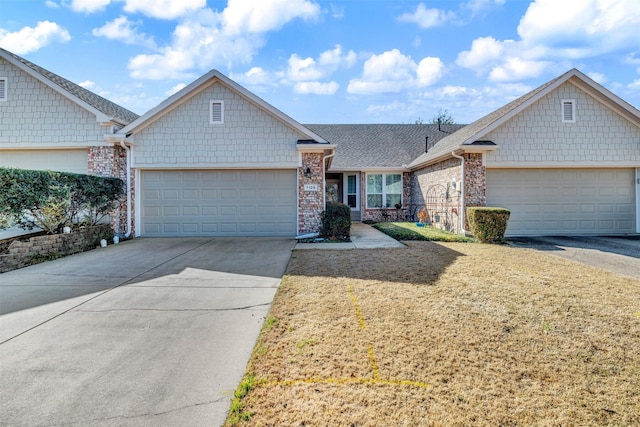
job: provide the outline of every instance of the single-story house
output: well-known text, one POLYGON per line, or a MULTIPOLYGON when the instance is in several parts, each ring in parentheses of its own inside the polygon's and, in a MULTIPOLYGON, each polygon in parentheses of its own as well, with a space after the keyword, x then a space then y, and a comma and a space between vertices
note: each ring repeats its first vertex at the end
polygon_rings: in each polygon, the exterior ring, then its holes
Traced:
POLYGON ((465 231, 464 207, 489 205, 508 207, 512 212, 508 234, 623 234, 640 232, 640 111, 574 69, 469 125, 380 124, 366 125, 303 125, 214 69, 143 115, 137 115, 10 52, 0 48, 0 166, 60 170, 121 177, 127 182, 127 199, 112 219, 116 233, 139 236, 293 236, 317 231, 326 201, 336 200, 350 205, 353 220, 415 220, 416 212, 425 207, 433 224, 457 232, 465 231))

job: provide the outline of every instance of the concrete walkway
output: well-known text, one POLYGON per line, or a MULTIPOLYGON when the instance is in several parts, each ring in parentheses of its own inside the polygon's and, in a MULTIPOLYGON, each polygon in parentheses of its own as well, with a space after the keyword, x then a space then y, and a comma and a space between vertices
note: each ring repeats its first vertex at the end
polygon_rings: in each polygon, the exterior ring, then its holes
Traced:
POLYGON ((343 243, 299 243, 295 246, 295 250, 318 249, 345 250, 348 249, 367 249, 390 248, 404 248, 406 246, 387 235, 369 225, 357 222, 353 222, 351 229, 351 242, 343 243))

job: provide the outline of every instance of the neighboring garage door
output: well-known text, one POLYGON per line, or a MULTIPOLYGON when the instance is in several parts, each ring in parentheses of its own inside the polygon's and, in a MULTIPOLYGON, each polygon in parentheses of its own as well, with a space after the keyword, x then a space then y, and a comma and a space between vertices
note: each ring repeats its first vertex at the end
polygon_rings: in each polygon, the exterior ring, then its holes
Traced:
POLYGON ((635 212, 634 173, 633 169, 547 169, 519 170, 487 169, 487 205, 510 208, 511 214, 506 235, 541 235, 618 234, 635 232, 635 212))
POLYGON ((296 232, 297 215, 296 217, 297 191, 296 172, 288 170, 275 170, 255 171, 239 170, 229 171, 196 170, 192 171, 141 171, 141 236, 294 236, 296 232))
POLYGON ((60 171, 87 174, 88 170, 88 149, 82 149, 44 150, 4 150, 0 151, 0 167, 12 167, 25 169, 46 170, 60 171))

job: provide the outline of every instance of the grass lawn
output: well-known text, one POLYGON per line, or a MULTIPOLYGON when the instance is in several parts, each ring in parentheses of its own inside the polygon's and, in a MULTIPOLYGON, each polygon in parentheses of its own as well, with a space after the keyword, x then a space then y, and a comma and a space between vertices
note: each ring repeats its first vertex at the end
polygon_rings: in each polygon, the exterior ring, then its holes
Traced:
POLYGON ((540 425, 623 426, 640 425, 640 281, 523 248, 472 243, 440 242, 407 242, 407 249, 333 251, 311 250, 294 252, 250 361, 226 425, 277 426, 395 426, 540 425))
POLYGON ((454 242, 472 242, 475 240, 460 235, 438 229, 431 226, 418 227, 414 222, 382 222, 373 225, 373 227, 398 240, 414 240, 431 241, 454 242))

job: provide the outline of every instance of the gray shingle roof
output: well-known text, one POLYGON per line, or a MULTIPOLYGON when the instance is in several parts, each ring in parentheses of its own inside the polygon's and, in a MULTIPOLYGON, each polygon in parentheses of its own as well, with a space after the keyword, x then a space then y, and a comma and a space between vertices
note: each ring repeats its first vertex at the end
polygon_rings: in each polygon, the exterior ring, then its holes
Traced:
POLYGON ((331 169, 338 170, 351 170, 361 168, 385 168, 392 167, 399 168, 410 163, 425 151, 425 137, 429 136, 428 143, 430 148, 439 140, 464 127, 464 125, 441 125, 442 132, 438 130, 438 125, 426 124, 306 124, 304 126, 337 146, 336 154, 333 160, 331 169))
POLYGON ((496 110, 484 116, 455 133, 440 140, 428 153, 424 153, 411 162, 410 166, 416 166, 454 151, 462 146, 467 141, 492 124, 516 109, 559 80, 565 77, 571 71, 552 80, 496 110))
POLYGON ((137 119, 139 115, 108 100, 62 77, 4 49, 0 48, 1 52, 18 61, 40 75, 67 92, 88 104, 120 124, 125 125, 137 119))

